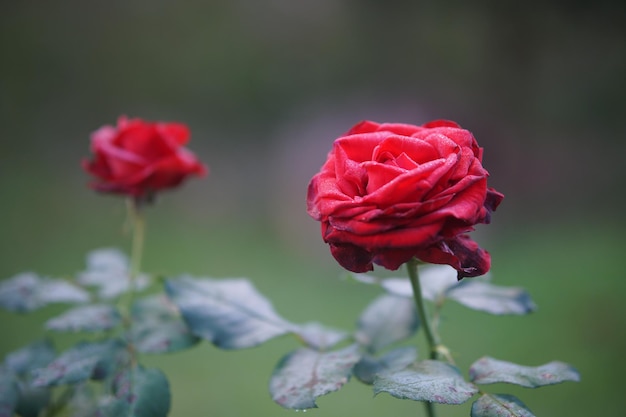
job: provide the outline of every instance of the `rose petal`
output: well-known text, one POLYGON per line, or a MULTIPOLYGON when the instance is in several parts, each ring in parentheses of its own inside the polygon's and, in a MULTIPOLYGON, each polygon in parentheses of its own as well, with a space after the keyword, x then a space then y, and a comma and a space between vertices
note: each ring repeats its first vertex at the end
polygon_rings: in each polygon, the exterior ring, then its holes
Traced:
POLYGON ((157 123, 156 128, 160 136, 166 138, 172 142, 177 145, 185 145, 189 140, 190 136, 190 132, 189 128, 185 125, 180 123, 157 123))
POLYGON ((449 121, 434 121, 422 126, 391 123, 383 124, 366 121, 353 127, 346 136, 337 139, 320 172, 313 177, 307 191, 307 211, 314 218, 322 222, 322 236, 331 247, 332 254, 345 268, 358 272, 369 271, 374 263, 393 270, 415 256, 427 262, 448 264, 457 269, 459 277, 481 275, 490 267, 490 256, 466 235, 476 224, 489 222, 491 213, 500 203, 504 196, 487 186, 488 172, 481 166, 482 150, 470 132, 449 121))
POLYGON ((360 247, 353 245, 335 245, 331 244, 330 246, 331 254, 341 266, 350 271, 358 273, 367 272, 373 270, 372 257, 370 253, 360 247))
POLYGON ((396 270, 400 267, 405 263, 409 261, 416 256, 416 250, 413 248, 409 249, 397 249, 385 251, 381 251, 375 255, 374 259, 374 263, 387 269, 392 270, 396 270))
POLYGON ((338 175, 342 174, 341 168, 347 159, 358 163, 372 160, 372 154, 376 146, 382 142, 388 135, 384 131, 364 134, 355 134, 337 139, 333 145, 333 149, 329 155, 329 159, 336 159, 335 165, 338 169, 336 171, 338 175))
MULTIPOLYGON (((417 202, 423 201, 424 197, 433 187, 441 177, 454 166, 456 157, 451 157, 446 160, 440 159, 434 160, 420 165, 417 169, 406 172, 391 180, 377 189, 372 189, 370 194, 363 196, 363 202, 367 204, 374 204, 380 207, 387 207, 394 204, 412 201, 417 202)), ((370 177, 375 176, 375 171, 370 177)))
POLYGON ((365 120, 353 126, 344 136, 347 136, 362 133, 369 133, 377 131, 379 128, 380 124, 372 121, 365 120))
MULTIPOLYGON (((437 150, 432 144, 427 141, 408 136, 404 136, 388 135, 380 144, 374 147, 370 160, 384 163, 385 155, 389 155, 393 158, 402 154, 409 156, 418 165, 440 158, 442 154, 437 152, 437 150)), ((388 157, 385 159, 392 159, 388 157)))
POLYGON ((353 244, 371 251, 386 251, 394 249, 402 249, 415 248, 415 252, 423 246, 428 246, 435 242, 443 226, 443 222, 439 223, 426 224, 413 227, 399 228, 394 228, 394 224, 390 222, 385 226, 381 221, 376 227, 369 230, 370 234, 361 233, 367 230, 367 224, 351 223, 352 230, 344 230, 336 228, 330 223, 327 224, 327 230, 323 237, 327 243, 340 244, 353 244), (370 233, 376 230, 376 233, 370 233))
POLYGON ((96 190, 131 195, 137 197, 151 194, 162 189, 178 186, 184 179, 191 175, 205 175, 207 171, 205 166, 200 163, 192 153, 181 146, 189 139, 189 129, 184 125, 177 123, 146 122, 140 119, 129 119, 123 116, 118 119, 117 127, 105 126, 95 131, 92 135, 91 149, 94 154, 92 161, 82 161, 83 168, 97 179, 90 186, 96 190))
POLYGON ((488 272, 490 268, 491 260, 489 253, 478 246, 479 245, 466 235, 461 235, 453 239, 447 241, 443 241, 423 251, 421 251, 416 255, 421 261, 439 264, 447 264, 457 269, 458 280, 464 277, 471 277, 483 275, 488 272))
POLYGON ((387 131, 396 134, 406 136, 411 136, 417 131, 423 130, 422 127, 409 124, 399 123, 383 123, 379 125, 377 131, 387 131))
POLYGON ((422 127, 429 128, 444 127, 448 127, 461 128, 461 126, 456 123, 456 122, 448 120, 441 119, 439 120, 434 120, 429 122, 422 125, 422 127))

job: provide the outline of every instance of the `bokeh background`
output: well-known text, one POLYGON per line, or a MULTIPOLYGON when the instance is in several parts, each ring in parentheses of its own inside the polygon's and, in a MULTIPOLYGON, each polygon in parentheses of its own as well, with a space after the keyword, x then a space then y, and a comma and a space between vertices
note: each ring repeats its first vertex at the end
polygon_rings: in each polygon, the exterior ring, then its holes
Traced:
MULTIPOLYGON (((68 0, 61 2, 3 1, 0 8, 0 278, 29 269, 49 276, 69 276, 83 268, 86 251, 107 245, 128 249, 123 200, 90 192, 78 163, 88 154, 90 132, 104 124, 114 124, 120 114, 152 120, 176 120, 192 127, 191 147, 211 168, 211 176, 164 195, 149 213, 145 270, 170 274, 186 273, 215 277, 249 277, 287 319, 298 322, 313 320, 348 329, 378 290, 346 281, 319 236, 318 225, 304 213, 306 184, 323 162, 334 138, 362 119, 422 123, 435 118, 453 119, 472 131, 485 149, 485 165, 491 174, 491 184, 507 195, 491 224, 476 231, 476 239, 492 253, 495 283, 525 286, 540 307, 529 317, 493 317, 447 305, 442 334, 464 370, 482 354, 535 366, 557 358, 578 366, 583 382, 529 390, 494 385, 492 392, 514 392, 539 416, 622 416, 626 318, 624 266, 624 210, 626 138, 626 7, 624 1, 466 2, 425 2, 359 0, 175 1, 162 0, 89 2, 68 0)), ((223 352, 205 343, 177 355, 144 358, 146 363, 160 367, 169 375, 173 394, 172 416, 293 415, 272 402, 266 387, 272 369, 281 356, 298 345, 286 337, 244 352, 223 352)), ((421 404, 393 399, 384 393, 374 398, 370 388, 352 380, 342 391, 320 398, 316 416, 421 415, 421 404)), ((29 316, 0 312, 0 351, 3 355, 44 334, 40 324, 59 310, 51 307, 29 316)), ((445 416, 468 416, 469 405, 439 408, 445 416)), ((60 348, 72 342, 72 337, 56 336, 60 348)))

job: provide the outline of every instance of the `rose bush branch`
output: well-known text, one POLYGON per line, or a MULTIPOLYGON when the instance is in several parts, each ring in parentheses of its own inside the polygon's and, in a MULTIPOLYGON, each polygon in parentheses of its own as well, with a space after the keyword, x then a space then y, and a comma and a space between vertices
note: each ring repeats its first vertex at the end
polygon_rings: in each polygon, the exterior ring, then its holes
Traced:
POLYGON ((116 126, 104 126, 93 133, 91 139, 92 158, 82 162, 83 168, 94 177, 90 186, 99 192, 116 194, 127 198, 128 216, 132 237, 130 260, 118 250, 102 249, 88 253, 87 268, 72 281, 42 278, 35 274, 20 274, 0 285, 0 305, 13 311, 26 312, 54 303, 78 304, 62 314, 47 321, 44 327, 51 331, 90 333, 89 341, 82 341, 57 355, 51 342, 36 342, 8 355, 0 368, 0 414, 25 416, 45 415, 49 417, 57 415, 164 417, 170 412, 169 384, 165 375, 157 368, 145 368, 139 363, 138 354, 166 353, 190 347, 199 341, 190 332, 163 294, 138 297, 138 293, 149 286, 150 278, 141 269, 145 233, 144 209, 155 200, 157 193, 180 186, 190 176, 203 176, 208 171, 184 145, 189 139, 189 129, 181 123, 150 122, 121 117, 116 126), (56 386, 65 387, 61 395, 53 395, 56 386))
POLYGON ((137 281, 140 276, 144 245, 145 235, 145 220, 139 200, 135 198, 127 198, 128 216, 130 220, 132 232, 132 239, 129 274, 129 289, 127 293, 127 300, 123 308, 124 315, 123 317, 124 325, 127 336, 127 346, 130 358, 130 364, 131 372, 129 380, 129 392, 134 392, 135 382, 135 374, 132 370, 137 366, 137 353, 134 345, 133 336, 133 323, 132 310, 137 290, 137 281))
POLYGON ((431 359, 439 359, 439 349, 441 345, 440 338, 435 327, 431 321, 426 309, 425 302, 423 298, 421 287, 418 274, 418 262, 415 258, 406 263, 407 269, 413 292, 413 296, 415 300, 418 314, 420 318, 429 350, 431 359))
MULTIPOLYGON (((308 185, 307 208, 309 215, 321 223, 322 238, 329 244, 331 253, 341 266, 357 274, 373 270, 373 263, 394 271, 406 263, 413 297, 425 333, 431 362, 424 361, 397 372, 383 372, 374 380, 375 392, 385 391, 400 398, 409 398, 426 402, 429 416, 434 415, 433 402, 456 404, 466 401, 479 390, 474 385, 463 381, 447 348, 442 345, 437 330, 439 313, 445 292, 441 292, 436 299, 435 320, 431 321, 424 303, 424 297, 417 271, 417 262, 451 265, 457 272, 457 279, 480 276, 488 272, 491 264, 490 255, 468 236, 476 224, 490 224, 492 214, 503 200, 503 195, 487 185, 488 172, 482 165, 483 150, 469 131, 450 121, 436 120, 420 126, 396 123, 361 122, 335 141, 325 163, 308 185), (435 384, 439 380, 456 385, 433 390, 424 386, 423 381, 435 384), (437 360, 441 357, 448 361, 445 365, 437 360), (450 395, 449 389, 464 395, 450 395)), ((466 286, 455 291, 466 304, 496 311, 492 299, 484 294, 491 291, 498 296, 508 292, 486 286, 468 298, 466 286)), ((487 416, 491 405, 484 394, 471 411, 474 417, 487 416)), ((521 311, 526 314, 529 299, 523 299, 521 311)))
POLYGON ((421 126, 393 123, 360 122, 336 141, 324 165, 308 184, 307 212, 321 223, 322 236, 335 259, 361 282, 380 285, 385 291, 363 309, 352 332, 313 322, 297 324, 282 317, 248 279, 216 279, 185 276, 169 277, 164 281, 164 293, 148 296, 135 295, 149 285, 149 277, 141 272, 144 232, 141 212, 161 191, 179 186, 187 177, 206 175, 206 168, 184 146, 190 137, 188 127, 177 123, 148 122, 121 117, 116 126, 104 126, 92 135, 92 158, 82 165, 94 178, 92 189, 129 197, 133 229, 133 239, 130 262, 121 252, 107 248, 88 253, 87 268, 72 281, 44 278, 32 273, 20 274, 0 284, 0 305, 12 311, 28 312, 51 303, 79 304, 45 323, 48 330, 90 333, 95 336, 57 355, 50 341, 36 342, 8 355, 0 367, 0 408, 27 417, 42 413, 66 413, 66 407, 81 415, 152 417, 166 416, 170 407, 169 382, 161 370, 141 367, 137 354, 167 353, 191 347, 203 339, 225 350, 252 348, 282 335, 293 334, 301 346, 281 357, 270 378, 270 392, 275 402, 288 409, 315 408, 317 397, 339 390, 353 376, 372 387, 375 394, 385 392, 395 397, 425 402, 428 416, 435 416, 434 404, 461 404, 478 395, 472 406, 472 417, 487 417, 496 414, 507 417, 533 416, 526 406, 512 395, 487 393, 477 385, 505 382, 531 388, 580 379, 578 373, 569 365, 555 361, 534 368, 487 357, 479 358, 470 368, 467 381, 438 337, 439 312, 449 298, 467 307, 492 314, 527 314, 536 308, 527 293, 519 288, 498 286, 481 277, 490 269, 491 258, 468 234, 476 224, 487 224, 504 196, 487 185, 488 172, 482 167, 482 150, 471 133, 450 121, 434 121, 421 126), (373 270, 374 264, 393 270, 407 263, 409 278, 378 279, 362 273, 373 270), (429 349, 428 359, 419 359, 415 346, 400 345, 410 339, 423 326, 429 349), (67 387, 64 394, 51 403, 51 392, 57 386, 67 387), (433 317, 429 317, 425 300, 434 302, 433 317))
POLYGON ((145 219, 139 202, 135 199, 128 199, 127 202, 128 213, 132 226, 132 235, 131 258, 129 275, 130 279, 131 295, 134 292, 137 278, 141 272, 141 268, 146 228, 145 219))
MULTIPOLYGON (((93 133, 91 139, 92 159, 83 161, 83 168, 94 177, 91 187, 97 191, 122 195, 127 197, 128 216, 132 230, 132 244, 129 277, 129 290, 125 307, 124 320, 128 334, 132 336, 132 320, 131 313, 138 277, 140 273, 145 234, 145 223, 143 208, 153 201, 157 192, 176 187, 192 175, 202 176, 206 175, 207 170, 184 145, 188 142, 190 135, 188 127, 179 123, 147 122, 140 119, 128 119, 124 116, 119 118, 117 126, 104 126, 93 133)), ((131 355, 131 364, 136 364, 132 339, 129 344, 131 355)))
MULTIPOLYGON (((102 127, 92 135, 92 144, 93 160, 83 162, 84 168, 97 179, 91 184, 94 189, 102 192, 126 195, 128 211, 132 229, 132 244, 129 275, 129 288, 124 319, 130 362, 130 374, 128 380, 128 392, 135 396, 137 359, 133 338, 134 334, 132 310, 137 289, 137 280, 140 274, 145 235, 145 221, 143 211, 144 206, 154 201, 156 193, 179 185, 191 175, 206 176, 206 167, 198 161, 192 153, 183 147, 189 139, 190 133, 188 127, 179 123, 146 122, 142 120, 121 117, 116 128, 109 126, 102 127)), ((133 415, 138 402, 131 400, 129 415, 133 415)))
POLYGON ((285 355, 278 363, 270 380, 271 397, 281 406, 297 410, 317 407, 316 398, 340 389, 352 374, 364 383, 373 385, 374 393, 386 392, 395 397, 425 402, 428 415, 434 415, 434 403, 460 404, 479 394, 472 407, 472 417, 487 417, 495 410, 499 415, 513 417, 532 414, 521 402, 512 396, 485 393, 475 385, 486 382, 476 375, 499 374, 496 379, 486 381, 520 383, 530 379, 538 386, 578 379, 578 374, 570 366, 552 363, 533 368, 483 358, 470 369, 471 380, 467 381, 456 367, 447 349, 440 344, 436 328, 426 315, 423 297, 435 302, 435 319, 446 299, 452 299, 468 307, 494 314, 527 314, 535 308, 526 291, 516 288, 498 287, 484 280, 466 278, 482 275, 490 269, 490 256, 466 235, 477 223, 487 223, 504 196, 487 186, 487 172, 481 165, 482 151, 471 134, 453 122, 437 121, 421 126, 362 122, 337 140, 320 172, 314 176, 308 188, 307 207, 310 215, 321 222, 322 237, 329 244, 332 255, 346 269, 358 273, 357 280, 380 284, 388 293, 376 298, 359 316, 354 334, 315 323, 301 325, 288 321, 276 312, 269 301, 246 280, 218 280, 185 276, 169 279, 166 285, 167 292, 194 334, 224 349, 249 348, 286 334, 293 334, 304 346, 285 355), (430 268, 422 271, 423 282, 414 269, 409 269, 411 278, 381 280, 360 274, 373 269, 373 263, 392 270, 408 262, 417 265, 417 258, 423 263, 443 264, 444 270, 430 268), (418 329, 416 306, 423 326, 429 326, 430 359, 418 360, 415 348, 395 345, 411 337, 418 329), (487 372, 477 372, 484 360, 487 372))

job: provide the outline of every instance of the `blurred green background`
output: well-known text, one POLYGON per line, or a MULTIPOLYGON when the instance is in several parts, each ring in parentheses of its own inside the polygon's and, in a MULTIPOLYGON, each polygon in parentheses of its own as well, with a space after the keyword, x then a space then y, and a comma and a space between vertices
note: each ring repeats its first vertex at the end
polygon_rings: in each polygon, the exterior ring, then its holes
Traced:
MULTIPOLYGON (((533 391, 494 385, 492 392, 514 392, 539 416, 622 416, 626 312, 623 275, 626 132, 626 7, 624 1, 470 2, 455 1, 426 3, 395 0, 148 1, 66 2, 1 2, 0 19, 0 277, 7 278, 26 269, 52 276, 69 276, 83 268, 86 251, 107 245, 128 249, 123 200, 90 192, 78 163, 88 154, 90 132, 123 114, 153 120, 173 120, 187 123, 192 129, 191 149, 211 167, 210 176, 163 195, 149 214, 145 270, 170 274, 187 273, 216 277, 249 277, 285 317, 296 322, 314 320, 351 330, 358 314, 379 291, 346 281, 321 240, 317 224, 306 216, 304 202, 307 183, 323 162, 333 140, 360 119, 422 123, 435 118, 454 119, 473 132, 485 150, 485 165, 491 174, 491 184, 507 196, 490 225, 475 232, 476 239, 492 253, 495 283, 525 286, 540 307, 529 317, 494 317, 447 305, 442 334, 464 370, 482 354, 533 366, 557 359, 577 365, 583 380, 533 391)), ((270 373, 281 356, 298 345, 286 337, 243 352, 223 352, 205 343, 181 354, 145 358, 146 363, 160 367, 169 375, 173 394, 172 416, 294 415, 271 401, 267 388, 270 373)), ((381 394, 374 399, 370 388, 352 380, 342 391, 320 398, 318 416, 422 415, 422 405, 381 394)), ((30 316, 0 312, 0 351, 3 355, 44 334, 40 324, 60 309, 48 308, 30 316)), ((468 416, 469 405, 439 408, 442 416, 468 416)), ((73 337, 55 337, 61 347, 69 345, 73 337)), ((422 347, 421 335, 412 341, 422 347)))

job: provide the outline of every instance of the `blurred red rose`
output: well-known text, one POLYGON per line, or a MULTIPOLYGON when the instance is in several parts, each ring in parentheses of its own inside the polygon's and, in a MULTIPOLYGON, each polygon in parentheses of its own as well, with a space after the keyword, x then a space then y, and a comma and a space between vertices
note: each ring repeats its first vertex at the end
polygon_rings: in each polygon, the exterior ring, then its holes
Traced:
POLYGON ((91 135, 91 150, 94 155, 93 159, 83 161, 83 168, 97 179, 89 185, 95 190, 132 196, 136 198, 149 200, 157 191, 178 186, 190 175, 204 176, 207 170, 190 151, 183 147, 189 140, 190 132, 186 125, 177 123, 149 122, 138 119, 129 119, 120 116, 116 127, 107 125, 100 128, 91 135))
POLYGON ((404 124, 382 124, 366 121, 356 125, 344 136, 337 139, 321 171, 312 178, 308 188, 307 207, 309 215, 321 222, 323 240, 330 245, 331 253, 344 268, 354 272, 364 272, 373 269, 373 262, 393 271, 414 257, 425 262, 450 265, 457 270, 459 278, 482 275, 490 269, 490 256, 466 235, 477 223, 489 223, 491 213, 501 202, 503 195, 487 186, 488 173, 482 166, 482 151, 472 134, 454 122, 439 120, 420 126, 404 124))

